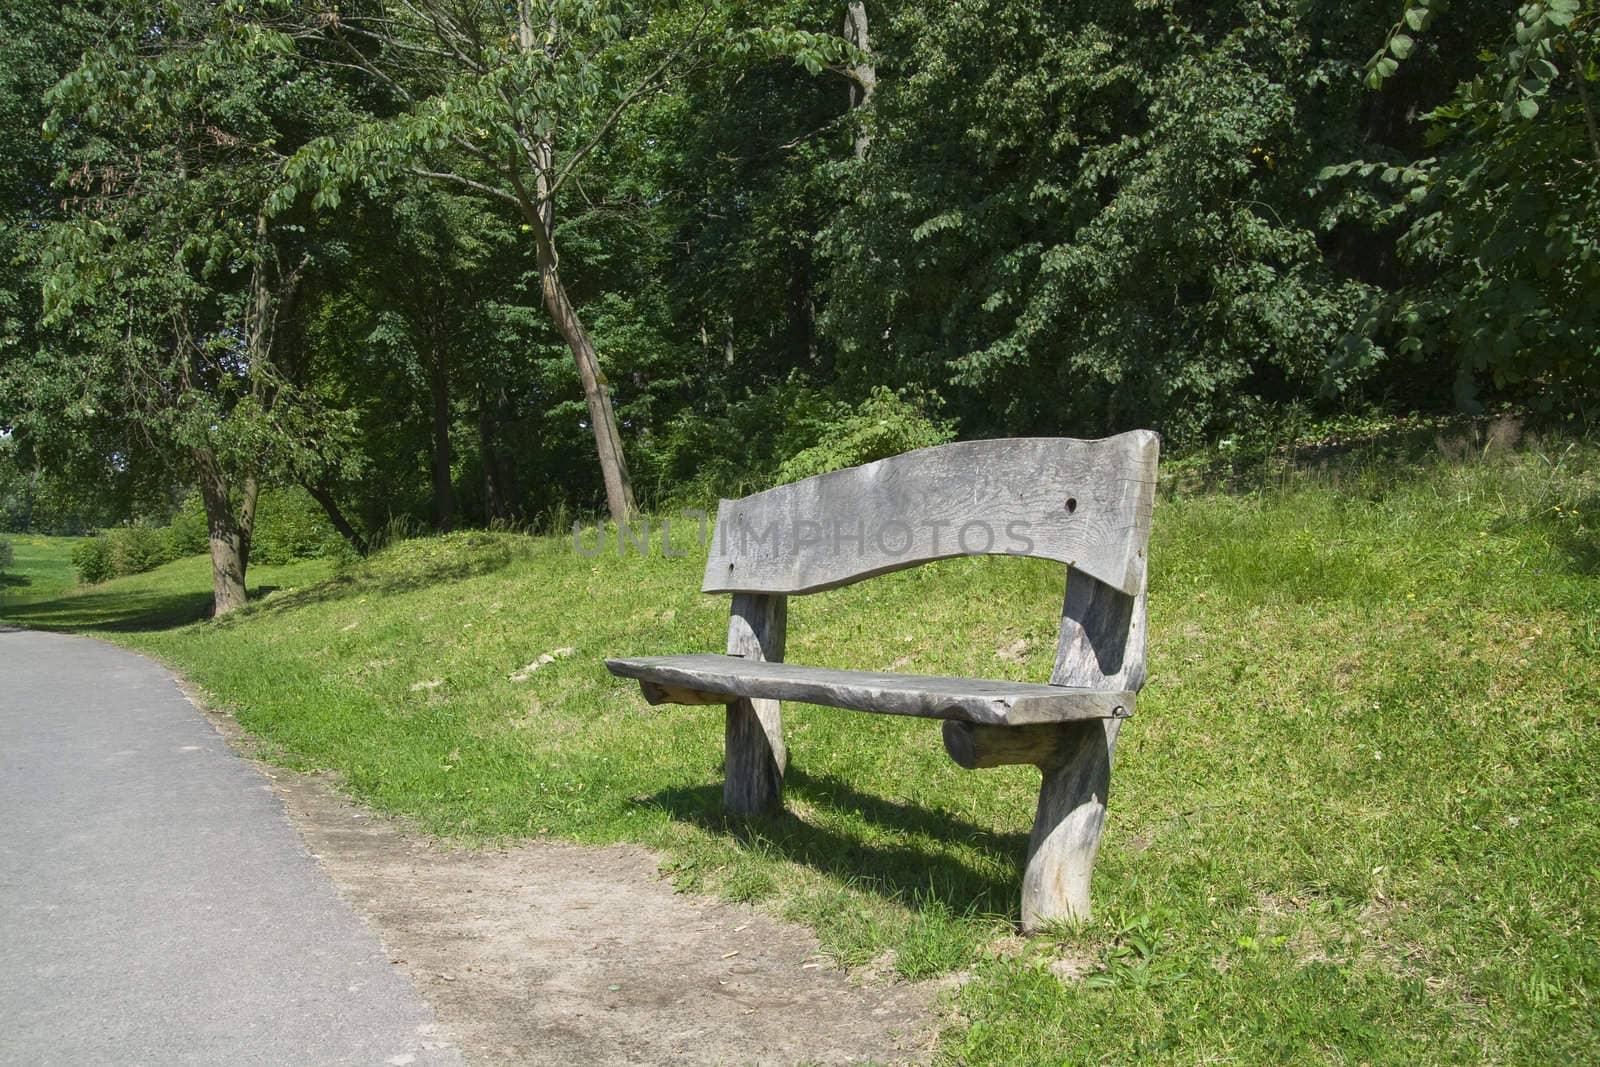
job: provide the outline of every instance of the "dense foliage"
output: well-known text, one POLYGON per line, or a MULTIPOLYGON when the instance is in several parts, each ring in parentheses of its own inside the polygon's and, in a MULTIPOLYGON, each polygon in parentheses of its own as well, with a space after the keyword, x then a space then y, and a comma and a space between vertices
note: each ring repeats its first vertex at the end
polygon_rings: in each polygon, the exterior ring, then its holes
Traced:
MULTIPOLYGON (((198 494, 189 495, 164 526, 146 519, 111 527, 101 535, 87 538, 72 546, 71 561, 79 582, 89 584, 147 571, 185 557, 203 554, 208 550, 208 529, 204 506, 198 494)), ((299 487, 283 491, 268 490, 263 496, 261 515, 253 534, 251 557, 254 562, 272 565, 313 558, 344 558, 350 551, 313 499, 299 487)))
POLYGON ((1594 0, 1447 7, 1436 0, 1149 0, 1135 4, 712 2, 700 5, 571 0, 516 4, 303 0, 32 3, 3 13, 15 60, 0 86, 4 242, 0 279, 0 511, 8 525, 79 529, 145 513, 163 522, 192 485, 209 494, 207 517, 248 558, 259 486, 299 484, 356 547, 389 522, 542 523, 571 512, 702 499, 957 435, 1096 434, 1153 425, 1179 446, 1309 415, 1464 408, 1509 402, 1588 420, 1600 383, 1600 46, 1594 0))

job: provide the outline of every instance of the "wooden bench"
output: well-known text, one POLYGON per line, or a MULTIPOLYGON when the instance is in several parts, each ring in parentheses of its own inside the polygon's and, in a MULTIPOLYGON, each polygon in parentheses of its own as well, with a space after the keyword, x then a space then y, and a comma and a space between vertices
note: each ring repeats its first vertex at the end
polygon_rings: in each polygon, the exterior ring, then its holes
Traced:
POLYGON ((795 701, 864 711, 942 719, 945 750, 962 768, 1037 764, 1043 779, 1025 867, 1021 915, 1024 929, 1035 930, 1051 920, 1089 917, 1091 872, 1102 829, 1114 747, 1122 720, 1131 715, 1145 675, 1146 558, 1160 438, 1151 431, 1135 431, 1100 440, 1022 438, 953 443, 818 476, 720 504, 702 590, 733 595, 726 654, 608 659, 612 674, 638 680, 648 703, 726 704, 725 806, 734 814, 778 809, 786 760, 779 701, 795 701), (942 558, 987 553, 1052 559, 1068 566, 1056 659, 1049 684, 827 669, 784 663, 787 596, 812 593, 942 558))

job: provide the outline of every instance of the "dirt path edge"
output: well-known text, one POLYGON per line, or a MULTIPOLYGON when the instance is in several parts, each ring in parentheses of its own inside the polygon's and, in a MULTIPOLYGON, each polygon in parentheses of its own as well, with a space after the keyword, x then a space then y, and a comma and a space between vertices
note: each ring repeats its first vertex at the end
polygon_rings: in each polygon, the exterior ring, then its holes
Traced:
POLYGON ((776 920, 758 908, 678 894, 660 877, 660 857, 638 846, 585 846, 538 840, 508 848, 466 849, 406 827, 403 822, 358 805, 342 793, 333 774, 296 772, 262 761, 260 743, 194 686, 179 681, 186 696, 241 757, 251 760, 274 787, 300 837, 362 919, 374 930, 472 1063, 699 1064, 926 1063, 946 1020, 938 1007, 941 982, 864 981, 832 967, 809 928, 776 920))

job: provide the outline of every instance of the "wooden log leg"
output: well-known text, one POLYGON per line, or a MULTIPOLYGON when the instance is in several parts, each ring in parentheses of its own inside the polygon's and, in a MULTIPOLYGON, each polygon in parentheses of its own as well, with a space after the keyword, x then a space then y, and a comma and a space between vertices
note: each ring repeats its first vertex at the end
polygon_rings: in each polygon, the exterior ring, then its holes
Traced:
POLYGON ((1036 932, 1048 922, 1063 920, 1087 921, 1090 916, 1090 882, 1103 828, 1114 747, 1120 719, 1062 725, 1061 757, 1041 765, 1043 779, 1024 872, 1022 900, 1022 925, 1025 932, 1036 932))
POLYGON ((782 805, 782 780, 786 765, 786 752, 782 737, 780 704, 776 701, 742 699, 727 705, 725 740, 726 752, 724 806, 731 813, 745 815, 778 811, 782 805))
MULTIPOLYGON (((772 812, 781 809, 782 783, 786 762, 779 701, 765 699, 742 699, 726 704, 724 806, 731 814, 744 815, 772 812)), ((755 660, 782 661, 786 634, 786 600, 784 596, 740 593, 733 597, 730 617, 728 653, 755 660)))
POLYGON ((1067 919, 1088 920, 1090 913, 1090 880, 1102 830, 1115 742, 1122 719, 1006 727, 946 721, 943 728, 945 749, 959 766, 971 769, 1017 764, 1036 764, 1042 772, 1040 795, 1024 872, 1021 923, 1025 932, 1036 932, 1047 922, 1067 919))

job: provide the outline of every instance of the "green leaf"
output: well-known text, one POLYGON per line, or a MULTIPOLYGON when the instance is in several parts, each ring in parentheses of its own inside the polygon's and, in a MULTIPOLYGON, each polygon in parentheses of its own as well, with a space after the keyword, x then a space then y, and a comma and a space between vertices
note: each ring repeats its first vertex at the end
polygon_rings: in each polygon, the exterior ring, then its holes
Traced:
POLYGON ((1414 31, 1420 32, 1428 26, 1432 18, 1432 12, 1425 7, 1412 7, 1405 12, 1404 19, 1406 24, 1414 31))
POLYGON ((1414 39, 1405 34, 1397 33, 1389 40, 1389 49, 1395 58, 1403 60, 1411 55, 1414 45, 1414 39))
POLYGON ((1516 104, 1517 112, 1525 119, 1533 119, 1539 113, 1539 104, 1537 100, 1530 98, 1524 98, 1516 104))

